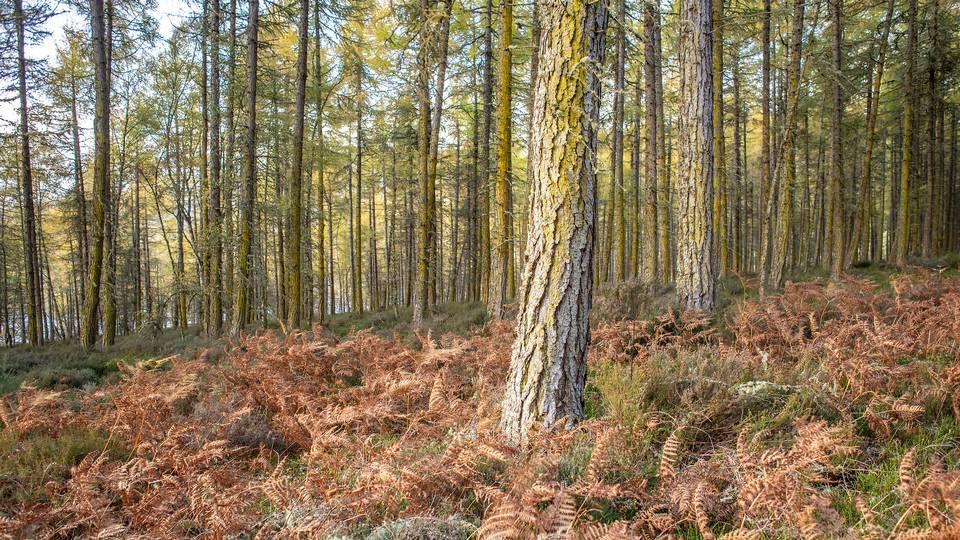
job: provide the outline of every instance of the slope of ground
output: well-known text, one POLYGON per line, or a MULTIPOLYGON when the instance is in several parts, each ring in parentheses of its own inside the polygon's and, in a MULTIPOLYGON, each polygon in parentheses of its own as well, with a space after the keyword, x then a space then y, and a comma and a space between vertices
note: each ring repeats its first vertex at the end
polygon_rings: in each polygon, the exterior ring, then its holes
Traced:
POLYGON ((25 387, 3 399, 0 439, 0 533, 26 537, 361 537, 386 538, 535 537, 633 538, 672 535, 690 538, 847 537, 960 538, 960 279, 916 269, 881 286, 855 277, 838 285, 792 284, 780 295, 736 301, 714 322, 696 314, 667 312, 653 319, 598 323, 591 348, 587 419, 572 430, 540 429, 527 450, 507 446, 497 433, 499 399, 512 339, 509 323, 489 323, 466 337, 421 335, 417 344, 367 331, 337 337, 320 330, 283 336, 268 331, 229 342, 224 355, 205 353, 118 366, 121 378, 94 388, 59 391, 25 387))

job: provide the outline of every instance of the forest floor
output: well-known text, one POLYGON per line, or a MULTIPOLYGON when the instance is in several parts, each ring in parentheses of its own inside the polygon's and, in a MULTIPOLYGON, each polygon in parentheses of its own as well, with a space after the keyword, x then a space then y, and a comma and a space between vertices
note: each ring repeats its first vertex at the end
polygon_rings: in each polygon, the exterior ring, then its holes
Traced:
POLYGON ((557 537, 810 538, 959 538, 960 527, 960 275, 915 267, 901 274, 873 266, 855 270, 841 283, 829 284, 816 276, 787 286, 782 294, 759 297, 754 279, 729 279, 723 283, 722 309, 712 318, 669 310, 669 291, 648 291, 629 285, 599 290, 589 359, 587 419, 570 431, 542 428, 524 451, 508 445, 498 434, 499 400, 509 360, 512 331, 510 322, 485 322, 482 305, 441 305, 427 333, 411 332, 405 310, 337 317, 326 328, 283 336, 271 329, 215 344, 163 334, 154 344, 130 342, 96 355, 14 350, 0 358, 0 368, 8 375, 0 413, 0 537, 340 537, 403 538, 531 537, 543 532, 557 537))

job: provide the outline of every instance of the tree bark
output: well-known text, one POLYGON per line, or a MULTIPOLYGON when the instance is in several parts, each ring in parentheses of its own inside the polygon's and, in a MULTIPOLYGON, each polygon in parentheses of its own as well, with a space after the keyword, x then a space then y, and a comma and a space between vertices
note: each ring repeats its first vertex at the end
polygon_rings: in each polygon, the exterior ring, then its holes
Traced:
POLYGON ((512 75, 511 71, 512 57, 513 9, 512 0, 502 0, 501 5, 501 29, 498 77, 499 85, 499 99, 497 109, 497 161, 495 187, 496 222, 492 239, 493 259, 491 274, 491 287, 488 303, 488 311, 491 318, 498 319, 503 316, 503 305, 510 300, 513 266, 513 236, 510 204, 512 196, 511 192, 512 156, 512 75))
POLYGON ((712 0, 712 74, 713 102, 712 109, 713 137, 712 141, 713 153, 713 234, 715 260, 718 276, 726 275, 728 265, 727 204, 727 179, 724 130, 723 126, 724 116, 723 91, 723 28, 724 24, 723 0, 712 0))
POLYGON ((655 20, 656 14, 654 5, 648 1, 644 4, 644 34, 645 38, 644 61, 645 105, 645 130, 646 168, 643 207, 643 226, 644 230, 641 269, 641 278, 644 283, 651 284, 657 281, 658 253, 657 213, 658 209, 657 193, 658 167, 659 155, 658 150, 659 142, 658 131, 656 77, 655 20))
POLYGON ((760 277, 765 288, 775 290, 782 287, 790 235, 793 193, 796 178, 795 169, 797 119, 798 111, 802 37, 803 33, 804 0, 794 0, 793 11, 791 22, 791 39, 789 53, 789 67, 787 85, 787 103, 785 132, 777 153, 778 157, 767 204, 768 215, 773 213, 775 200, 780 201, 776 212, 777 218, 771 231, 771 250, 770 263, 763 266, 768 270, 760 277))
POLYGON ((904 57, 906 62, 906 72, 903 83, 904 93, 902 124, 902 148, 899 196, 897 216, 897 232, 895 241, 896 261, 897 266, 904 266, 908 255, 910 240, 910 187, 911 183, 913 147, 913 102, 915 98, 913 86, 915 63, 915 53, 917 33, 916 24, 917 0, 908 0, 907 31, 907 43, 904 57))
POLYGON ((254 261, 252 246, 254 231, 254 205, 256 193, 256 149, 257 133, 256 108, 259 13, 258 0, 250 0, 247 30, 247 88, 246 92, 247 128, 244 162, 244 190, 242 204, 241 239, 240 240, 237 296, 234 321, 235 332, 239 332, 251 321, 253 292, 252 272, 254 261))
POLYGON ((627 263, 626 256, 626 235, 623 157, 624 151, 624 102, 626 43, 625 37, 626 15, 625 0, 617 0, 614 18, 616 26, 615 47, 613 119, 612 168, 615 237, 614 262, 614 277, 617 282, 625 280, 627 263))
POLYGON ((92 45, 95 69, 95 139, 93 185, 93 216, 92 249, 83 314, 81 344, 88 349, 94 346, 98 332, 98 312, 100 297, 104 250, 104 227, 110 200, 110 84, 103 0, 91 0, 91 21, 92 45))
POLYGON ((829 210, 828 249, 832 249, 831 258, 831 279, 838 280, 843 267, 845 248, 844 225, 845 217, 843 189, 842 125, 843 121, 843 97, 840 79, 842 72, 842 30, 841 19, 843 0, 831 0, 832 28, 832 53, 833 67, 831 80, 832 92, 831 155, 831 168, 828 187, 829 199, 829 210))
POLYGON ((14 0, 14 17, 16 24, 17 39, 20 136, 21 195, 23 204, 23 243, 27 290, 27 321, 26 338, 31 345, 39 345, 43 343, 42 327, 43 313, 36 227, 36 212, 34 202, 33 174, 31 160, 29 119, 28 119, 25 48, 25 17, 21 0, 14 0))
POLYGON ((678 303, 685 309, 713 310, 715 298, 715 273, 712 250, 712 207, 713 191, 712 174, 713 112, 712 87, 711 0, 683 0, 681 5, 680 60, 680 105, 678 135, 678 159, 675 174, 675 181, 678 197, 676 294, 678 303))
POLYGON ((292 165, 288 193, 288 216, 289 236, 287 244, 286 263, 287 281, 286 285, 287 307, 287 325, 292 328, 299 328, 305 319, 302 312, 303 302, 301 257, 303 249, 302 233, 303 219, 302 213, 304 124, 307 70, 308 25, 309 19, 309 0, 299 0, 298 49, 296 76, 296 97, 294 117, 292 165))
POLYGON ((876 126, 889 34, 893 16, 894 0, 889 0, 881 34, 878 41, 878 55, 871 93, 866 122, 865 147, 862 162, 862 169, 857 200, 857 209, 854 219, 854 228, 849 252, 852 256, 862 243, 864 236, 864 230, 870 218, 870 188, 872 177, 873 152, 876 126))
POLYGON ((564 418, 570 424, 583 417, 586 355, 589 338, 589 315, 592 299, 592 279, 596 194, 596 131, 599 118, 600 79, 597 72, 602 62, 607 15, 605 3, 576 0, 565 2, 554 0, 543 6, 542 68, 536 81, 531 159, 534 169, 531 189, 530 220, 518 321, 500 427, 512 442, 525 443, 529 429, 537 422, 548 427, 564 418))

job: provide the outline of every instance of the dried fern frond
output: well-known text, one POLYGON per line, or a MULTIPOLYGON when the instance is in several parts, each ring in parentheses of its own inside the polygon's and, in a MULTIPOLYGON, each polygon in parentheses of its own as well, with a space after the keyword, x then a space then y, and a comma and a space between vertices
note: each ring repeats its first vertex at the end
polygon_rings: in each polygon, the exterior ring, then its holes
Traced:
POLYGON ((681 437, 684 426, 681 424, 672 431, 664 443, 661 452, 661 456, 658 470, 658 474, 663 482, 669 482, 676 476, 675 465, 678 459, 679 452, 682 442, 681 437))

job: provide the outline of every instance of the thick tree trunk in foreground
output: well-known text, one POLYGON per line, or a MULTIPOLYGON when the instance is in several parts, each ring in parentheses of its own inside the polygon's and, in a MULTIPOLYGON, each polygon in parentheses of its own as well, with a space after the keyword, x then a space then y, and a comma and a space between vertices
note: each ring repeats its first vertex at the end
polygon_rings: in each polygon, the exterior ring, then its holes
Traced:
POLYGON ((531 160, 534 181, 530 188, 530 220, 517 329, 500 426, 511 441, 523 443, 532 424, 551 425, 564 418, 570 423, 583 417, 589 313, 591 306, 596 194, 596 130, 598 126, 600 81, 597 72, 602 61, 607 13, 605 3, 586 0, 552 1, 541 5, 544 35, 541 40, 541 67, 535 87, 531 160))
POLYGON ((711 0, 683 0, 681 9, 680 70, 681 83, 678 139, 679 149, 675 177, 678 200, 677 217, 677 250, 676 293, 679 304, 685 309, 712 310, 715 299, 715 274, 712 252, 712 151, 713 147, 712 96, 711 0))
POLYGON ((109 165, 110 153, 110 85, 103 0, 91 0, 91 16, 92 44, 95 69, 95 140, 93 185, 93 228, 91 241, 92 247, 85 302, 83 312, 81 343, 84 347, 91 348, 95 344, 98 331, 98 311, 99 307, 104 254, 104 235, 105 221, 110 200, 110 169, 109 165))

